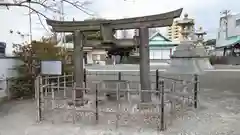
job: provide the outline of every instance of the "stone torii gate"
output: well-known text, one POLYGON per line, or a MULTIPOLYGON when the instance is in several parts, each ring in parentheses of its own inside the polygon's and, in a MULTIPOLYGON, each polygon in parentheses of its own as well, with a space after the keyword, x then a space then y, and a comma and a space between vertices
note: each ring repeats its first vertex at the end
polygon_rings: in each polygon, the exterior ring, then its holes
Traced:
MULTIPOLYGON (((114 30, 135 29, 139 29, 139 34, 140 40, 139 38, 140 58, 140 81, 142 90, 149 90, 151 86, 149 74, 150 70, 149 59, 149 48, 148 44, 149 36, 148 28, 160 27, 164 27, 172 25, 174 18, 178 18, 181 14, 183 9, 182 8, 174 11, 169 12, 155 15, 139 17, 122 19, 110 20, 98 20, 76 21, 64 21, 46 20, 48 25, 50 25, 55 32, 72 32, 74 35, 74 71, 76 85, 76 89, 80 89, 83 88, 83 76, 84 72, 83 63, 83 47, 87 38, 83 37, 85 32, 100 31, 102 38, 102 45, 108 45, 112 46, 116 45, 116 41, 114 39, 113 32, 114 30)), ((142 102, 151 102, 151 93, 143 93, 141 98, 142 102)), ((83 91, 79 90, 76 94, 77 98, 83 98, 83 91)))

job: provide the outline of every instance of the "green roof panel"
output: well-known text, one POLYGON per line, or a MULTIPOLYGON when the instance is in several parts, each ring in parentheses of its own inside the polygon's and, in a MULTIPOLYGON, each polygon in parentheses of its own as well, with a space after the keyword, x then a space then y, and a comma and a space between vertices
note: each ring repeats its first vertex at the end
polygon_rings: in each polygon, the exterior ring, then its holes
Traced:
POLYGON ((228 37, 228 39, 222 42, 221 45, 217 46, 218 48, 230 46, 234 45, 238 43, 240 43, 240 36, 231 36, 233 37, 228 37))
POLYGON ((149 47, 165 47, 172 46, 176 46, 180 44, 179 42, 173 42, 162 35, 161 33, 157 32, 156 33, 152 35, 149 39, 149 47))

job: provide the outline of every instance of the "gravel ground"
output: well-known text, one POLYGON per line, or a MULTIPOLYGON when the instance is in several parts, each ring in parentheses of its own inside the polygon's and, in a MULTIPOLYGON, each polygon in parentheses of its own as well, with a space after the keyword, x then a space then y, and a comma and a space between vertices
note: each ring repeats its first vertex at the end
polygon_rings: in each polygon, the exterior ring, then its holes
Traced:
POLYGON ((237 94, 227 91, 223 91, 219 92, 209 89, 205 89, 207 90, 202 91, 200 97, 200 106, 197 110, 189 111, 185 113, 184 117, 179 118, 165 131, 160 133, 155 130, 146 129, 140 128, 127 128, 123 127, 118 129, 107 127, 102 125, 94 126, 89 126, 82 124, 53 124, 45 122, 40 124, 36 124, 35 120, 35 116, 36 112, 34 104, 32 100, 12 101, 8 103, 1 106, 0 121, 0 131, 1 135, 79 135, 77 134, 86 135, 135 135, 178 135, 236 135, 240 134, 240 130, 238 126, 240 123, 240 101, 237 94))
MULTIPOLYGON (((208 72, 205 74, 200 76, 200 84, 201 88, 199 97, 200 101, 200 107, 195 110, 186 112, 184 117, 179 118, 165 131, 161 133, 156 132, 156 130, 150 130, 131 128, 121 128, 117 130, 106 127, 101 125, 95 126, 87 126, 83 124, 56 124, 46 123, 36 124, 35 120, 36 108, 33 100, 28 100, 12 101, 0 106, 0 135, 79 135, 77 134, 86 135, 115 135, 119 134, 130 135, 155 135, 159 134, 166 135, 239 135, 240 131, 239 127, 240 123, 240 94, 239 89, 240 75, 240 71, 215 71, 213 72, 208 72)), ((88 77, 88 81, 102 79, 102 80, 114 78, 117 79, 117 76, 109 75, 102 76, 90 75, 88 77)), ((226 66, 218 65, 215 69, 238 69, 238 66, 226 66)), ((123 79, 130 80, 139 80, 139 76, 124 76, 123 79)), ((119 69, 136 69, 136 66, 128 65, 123 66, 119 69)), ((91 69, 102 69, 99 67, 91 67, 91 69)), ((162 76, 169 77, 167 74, 161 73, 162 76)), ((156 77, 152 76, 151 79, 154 81, 156 77)), ((138 72, 131 72, 131 74, 138 74, 138 72)), ((162 66, 156 66, 156 68, 162 68, 162 66)), ((185 78, 191 78, 188 76, 182 76, 185 78)), ((117 72, 106 72, 111 74, 117 72)), ((95 74, 95 72, 91 72, 91 74, 95 74)), ((153 76, 156 72, 152 72, 153 76)), ((128 72, 123 74, 130 73, 128 72)))

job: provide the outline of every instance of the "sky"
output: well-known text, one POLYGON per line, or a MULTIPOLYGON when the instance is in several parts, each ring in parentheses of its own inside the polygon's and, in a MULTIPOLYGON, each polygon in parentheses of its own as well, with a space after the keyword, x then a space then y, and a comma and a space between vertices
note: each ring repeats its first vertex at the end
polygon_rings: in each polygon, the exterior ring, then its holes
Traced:
MULTIPOLYGON (((128 17, 134 17, 148 15, 157 14, 166 12, 174 10, 179 8, 183 8, 183 14, 188 13, 190 18, 195 19, 196 24, 196 28, 201 26, 208 34, 206 38, 215 38, 217 34, 217 30, 219 23, 220 12, 225 9, 231 10, 232 13, 240 13, 240 7, 239 9, 240 1, 238 0, 88 0, 93 3, 87 6, 87 8, 92 10, 96 15, 98 17, 113 19, 128 17)), ((22 38, 15 32, 19 31, 24 34, 29 34, 29 21, 27 13, 29 9, 16 7, 12 7, 8 10, 4 7, 0 7, 0 18, 1 16, 0 25, 0 41, 7 42, 7 53, 11 55, 12 49, 12 43, 20 43, 24 41, 28 40, 28 37, 22 38), (10 30, 14 30, 13 34, 8 33, 10 30)), ((87 15, 79 10, 66 3, 64 5, 64 12, 65 20, 72 20, 73 18, 76 20, 83 20, 92 17, 87 15)), ((48 35, 49 33, 45 31, 39 23, 39 19, 36 15, 32 15, 32 19, 33 39, 39 39, 40 37, 48 35)), ((54 15, 49 12, 45 12, 42 8, 39 8, 39 6, 33 5, 33 7, 46 14, 49 18, 53 18, 54 15)), ((45 26, 47 26, 45 22, 44 18, 42 20, 45 26)), ((159 31, 162 32, 164 35, 164 31, 159 31)), ((10 2, 12 0, 7 0, 10 2)))

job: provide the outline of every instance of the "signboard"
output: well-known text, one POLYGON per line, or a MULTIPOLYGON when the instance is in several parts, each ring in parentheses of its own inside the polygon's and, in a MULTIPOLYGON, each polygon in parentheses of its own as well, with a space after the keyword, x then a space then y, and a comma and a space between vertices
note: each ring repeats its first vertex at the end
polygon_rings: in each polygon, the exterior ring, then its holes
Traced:
POLYGON ((41 65, 40 69, 41 67, 40 71, 42 72, 39 72, 43 75, 62 75, 62 61, 41 61, 41 65))

